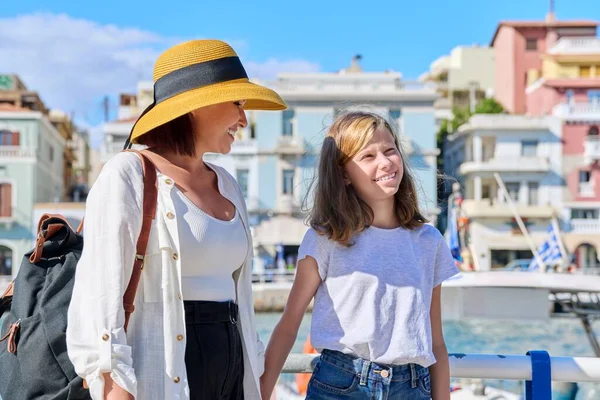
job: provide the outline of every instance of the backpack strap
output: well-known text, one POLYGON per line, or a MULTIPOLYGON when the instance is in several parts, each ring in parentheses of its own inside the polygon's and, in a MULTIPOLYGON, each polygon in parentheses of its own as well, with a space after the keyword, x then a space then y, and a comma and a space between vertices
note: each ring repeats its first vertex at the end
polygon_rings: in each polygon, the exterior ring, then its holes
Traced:
MULTIPOLYGON (((153 219, 155 218, 157 206, 157 198, 158 194, 157 187, 156 167, 150 159, 140 151, 132 149, 123 150, 123 151, 136 153, 140 158, 142 162, 144 191, 143 194, 143 218, 141 230, 136 246, 136 252, 131 277, 123 297, 123 305, 125 313, 125 319, 124 330, 127 331, 129 320, 131 315, 135 310, 134 302, 142 271, 153 219)), ((83 218, 77 230, 77 233, 82 233, 84 221, 83 218)))
POLYGON ((31 263, 35 263, 39 262, 42 256, 44 243, 53 236, 65 226, 69 227, 72 230, 68 221, 62 215, 46 213, 41 216, 38 223, 36 243, 35 242, 35 247, 29 259, 31 263), (55 223, 46 223, 52 219, 55 223))
POLYGON ((142 159, 144 189, 143 198, 143 218, 141 230, 136 246, 136 252, 131 277, 128 285, 123 297, 123 304, 125 312, 125 321, 124 328, 126 332, 131 314, 135 311, 134 302, 138 285, 140 280, 152 224, 156 214, 158 193, 156 168, 153 162, 140 151, 130 149, 124 151, 136 153, 142 159))

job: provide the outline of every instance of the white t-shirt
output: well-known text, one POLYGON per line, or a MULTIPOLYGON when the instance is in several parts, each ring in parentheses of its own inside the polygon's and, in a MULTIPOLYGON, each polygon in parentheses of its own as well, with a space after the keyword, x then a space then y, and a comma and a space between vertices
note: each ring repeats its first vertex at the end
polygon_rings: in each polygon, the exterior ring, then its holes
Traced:
POLYGON ((371 227, 354 236, 352 247, 346 247, 323 236, 311 229, 306 233, 299 250, 299 261, 309 255, 316 260, 322 281, 315 295, 311 329, 311 345, 319 351, 326 349, 335 350, 378 363, 398 365, 414 363, 427 367, 435 363, 432 347, 430 308, 433 288, 459 272, 443 237, 437 229, 429 225, 424 226, 409 231, 403 228, 385 229, 371 227))

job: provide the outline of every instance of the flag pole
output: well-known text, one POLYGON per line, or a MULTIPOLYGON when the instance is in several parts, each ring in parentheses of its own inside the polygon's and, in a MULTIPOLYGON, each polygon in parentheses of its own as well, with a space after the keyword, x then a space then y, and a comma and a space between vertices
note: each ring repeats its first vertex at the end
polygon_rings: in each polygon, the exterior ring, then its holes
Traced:
POLYGON ((555 229, 557 239, 561 252, 564 266, 568 267, 569 257, 563 242, 558 222, 554 213, 553 212, 552 221, 551 221, 554 231, 555 229))
POLYGON ((537 250, 531 238, 527 229, 522 220, 512 199, 508 193, 504 184, 499 174, 494 172, 494 176, 498 184, 501 189, 502 193, 508 204, 514 216, 521 231, 525 237, 529 247, 532 252, 535 259, 540 267, 540 272, 545 272, 546 269, 546 265, 539 255, 537 250))

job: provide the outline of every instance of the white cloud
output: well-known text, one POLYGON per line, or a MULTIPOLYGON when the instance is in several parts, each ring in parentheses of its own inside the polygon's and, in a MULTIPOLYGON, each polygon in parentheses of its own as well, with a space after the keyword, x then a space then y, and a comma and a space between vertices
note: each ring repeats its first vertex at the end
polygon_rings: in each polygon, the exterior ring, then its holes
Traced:
POLYGON ((93 119, 95 115, 102 115, 99 99, 106 94, 114 96, 123 91, 134 91, 139 79, 150 79, 154 61, 159 53, 174 41, 149 32, 133 28, 122 28, 111 25, 101 25, 91 21, 73 18, 63 14, 29 14, 0 20, 0 57, 2 61, 1 72, 18 74, 30 90, 37 91, 48 107, 62 109, 69 113, 74 111, 79 119, 93 119))
MULTIPOLYGON (((135 91, 139 80, 151 80, 153 65, 158 55, 168 47, 190 38, 166 37, 155 33, 134 28, 104 25, 88 20, 74 18, 65 14, 37 13, 0 19, 0 73, 17 73, 30 90, 37 91, 48 108, 59 108, 69 113, 75 112, 76 122, 94 126, 101 122, 103 114, 101 100, 104 95, 111 96, 113 105, 119 93, 135 91)), ((319 65, 301 60, 281 61, 274 58, 262 63, 245 62, 250 78, 272 79, 280 72, 310 72, 319 70, 319 65)), ((251 56, 251 47, 243 39, 226 40, 239 52, 251 56)), ((112 116, 117 111, 113 107, 112 116)))

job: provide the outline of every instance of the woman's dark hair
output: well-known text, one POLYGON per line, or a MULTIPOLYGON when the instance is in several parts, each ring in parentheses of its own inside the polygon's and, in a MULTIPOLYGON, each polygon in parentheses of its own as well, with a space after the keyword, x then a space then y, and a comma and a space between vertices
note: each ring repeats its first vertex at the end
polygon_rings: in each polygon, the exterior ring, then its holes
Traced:
POLYGON ((195 150, 195 137, 189 112, 153 129, 144 134, 137 139, 137 143, 148 146, 150 148, 160 148, 181 155, 196 157, 195 150))

